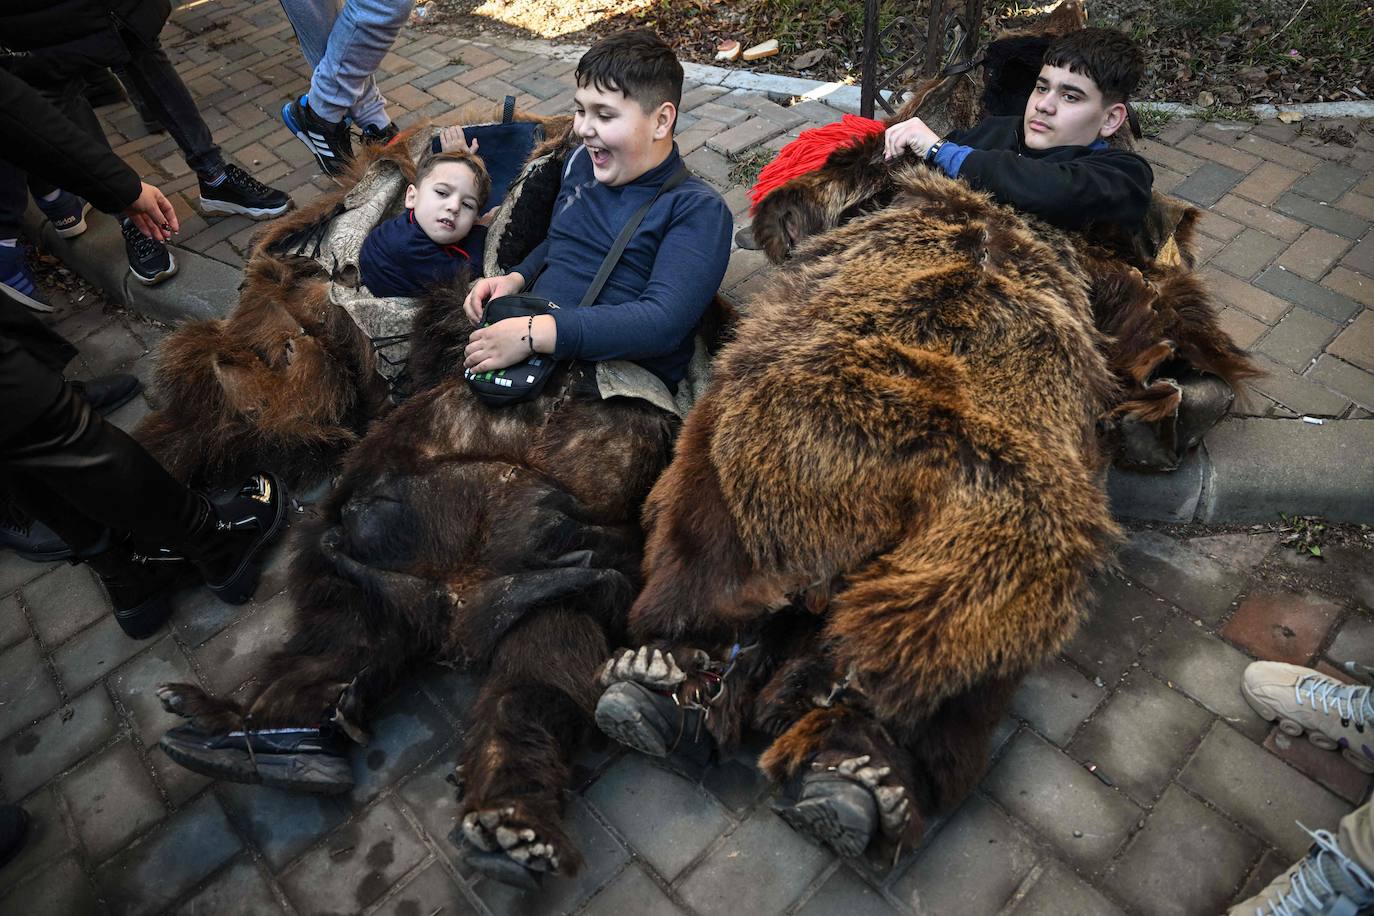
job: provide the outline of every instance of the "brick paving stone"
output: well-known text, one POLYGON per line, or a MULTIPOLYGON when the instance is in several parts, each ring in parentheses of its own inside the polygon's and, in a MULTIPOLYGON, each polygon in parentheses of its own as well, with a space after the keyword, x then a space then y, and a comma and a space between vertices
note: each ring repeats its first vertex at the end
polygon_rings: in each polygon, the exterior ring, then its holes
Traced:
MULTIPOLYGON (((1365 309, 1326 347, 1326 351, 1369 372, 1374 372, 1374 309, 1365 309)), ((1374 282, 1370 282, 1370 287, 1374 289, 1374 282)))
POLYGON ((526 893, 486 878, 475 885, 474 892, 494 914, 537 914, 572 911, 614 876, 629 859, 629 854, 604 827, 580 798, 575 798, 565 807, 565 828, 584 857, 583 868, 575 878, 547 880, 539 891, 526 893))
POLYGON ((0 898, 0 912, 19 914, 26 916, 84 916, 102 911, 93 888, 72 857, 59 861, 47 870, 0 898))
POLYGON ((1249 226, 1290 242, 1297 239, 1307 227, 1304 223, 1229 193, 1216 202, 1213 208, 1222 214, 1249 226))
POLYGON ((1370 664, 1370 659, 1374 659, 1374 620, 1359 614, 1350 616, 1338 629, 1335 637, 1325 653, 1328 658, 1338 664, 1353 660, 1363 664, 1370 664))
POLYGON ((1303 278, 1276 265, 1270 267, 1256 278, 1255 285, 1275 295, 1293 302, 1333 320, 1343 322, 1357 315, 1361 310, 1360 304, 1338 293, 1303 278))
POLYGON ((1274 324, 1292 307, 1290 303, 1233 276, 1210 267, 1205 267, 1200 272, 1209 291, 1224 303, 1241 310, 1268 324, 1274 324))
POLYGON ((724 809, 699 787, 650 763, 643 755, 632 754, 623 758, 598 780, 586 794, 586 798, 652 867, 670 882, 676 879, 690 863, 731 825, 724 809), (662 821, 644 814, 655 809, 675 811, 671 829, 665 829, 662 821))
POLYGON ((1230 146, 1210 141, 1198 133, 1182 140, 1177 144, 1177 148, 1220 164, 1242 173, 1246 173, 1260 164, 1260 158, 1251 153, 1235 149, 1230 146))
POLYGON ((1013 697, 1012 711, 1025 720, 1042 735, 1061 747, 1067 743, 1082 722, 1089 717, 1107 692, 1064 661, 1055 659, 1031 670, 1013 697))
POLYGON ((726 156, 734 156, 781 133, 784 128, 775 122, 766 118, 755 116, 730 128, 707 142, 709 148, 726 156))
POLYGON ((1130 578, 1193 615, 1209 622, 1217 622, 1227 613, 1233 600, 1243 587, 1243 578, 1234 571, 1199 553, 1184 542, 1153 531, 1136 532, 1120 552, 1121 565, 1130 578))
POLYGON ((398 794, 404 805, 420 823, 424 832, 433 838, 435 847, 454 867, 460 875, 467 877, 475 874, 462 857, 461 849, 447 838, 459 823, 457 816, 459 809, 455 787, 446 780, 454 771, 458 752, 440 754, 430 765, 412 776, 399 788, 398 794))
POLYGON ((1290 737, 1275 726, 1263 744, 1264 748, 1353 805, 1359 805, 1368 795, 1372 776, 1361 771, 1351 764, 1339 753, 1318 748, 1305 737, 1290 737))
POLYGON ((730 161, 724 156, 712 149, 703 147, 688 155, 684 159, 694 175, 702 178, 718 188, 730 186, 730 161))
POLYGON ((89 759, 62 780, 58 787, 66 802, 77 832, 93 862, 102 862, 121 849, 133 838, 161 820, 166 814, 161 798, 132 744, 125 740, 89 759))
POLYGON ((1311 838, 1295 823, 1299 820, 1309 829, 1334 829, 1340 817, 1349 811, 1351 806, 1223 723, 1217 722, 1178 778, 1180 784, 1203 798, 1294 859, 1304 854, 1311 838))
POLYGON ((1315 381, 1349 398, 1358 405, 1366 409, 1374 410, 1374 374, 1349 364, 1329 355, 1322 355, 1310 371, 1309 376, 1315 381))
POLYGON ((1211 164, 1173 147, 1152 141, 1147 140, 1140 144, 1138 151, 1153 164, 1158 163, 1186 176, 1191 175, 1205 165, 1211 164))
POLYGON ((365 804, 388 786, 407 775, 452 741, 455 735, 454 728, 435 703, 416 686, 409 686, 397 692, 379 709, 369 723, 371 738, 367 746, 353 751, 352 760, 355 784, 350 796, 355 805, 365 804))
POLYGON ((1303 173, 1272 162, 1263 162, 1235 187, 1235 193, 1264 205, 1270 205, 1301 177, 1303 173))
POLYGON ((1291 187, 1294 192, 1319 201, 1332 202, 1356 185, 1363 176, 1358 170, 1328 162, 1318 166, 1291 187))
MULTIPOLYGON (((28 639, 0 653, 0 738, 6 737, 56 708, 60 701, 57 686, 44 662, 36 640, 28 639)), ((11 600, 0 612, 12 609, 17 614, 18 608, 11 600)))
POLYGON ((377 916, 431 916, 436 913, 445 916, 478 916, 479 911, 440 863, 436 861, 425 868, 373 912, 377 916))
POLYGON ((1192 538, 1187 542, 1190 547, 1213 559, 1243 571, 1249 571, 1265 559, 1278 541, 1277 535, 1269 532, 1240 532, 1192 538))
POLYGON ((677 888, 682 900, 692 909, 705 916, 746 913, 763 914, 778 913, 798 898, 833 858, 830 853, 804 838, 768 809, 760 808, 708 856, 677 888))
POLYGON ((1180 690, 1213 712, 1225 718, 1231 725, 1259 742, 1268 731, 1267 723, 1254 713, 1242 697, 1239 688, 1243 673, 1251 659, 1205 630, 1184 619, 1174 618, 1169 620, 1160 636, 1147 653, 1144 665, 1171 686, 1180 690))
POLYGON ((1199 233, 1194 238, 1193 245, 1196 259, 1199 264, 1205 264, 1224 246, 1224 242, 1204 233, 1199 233))
POLYGON ((1308 230, 1279 257, 1278 264, 1297 274, 1310 280, 1319 280, 1344 253, 1349 243, 1340 237, 1316 227, 1308 230))
POLYGON ((985 790, 1009 812, 1035 829, 1066 858, 1079 867, 1091 870, 1102 866, 1121 845, 1140 816, 1140 810, 1123 795, 1109 788, 1067 756, 1035 736, 1022 731, 1012 742, 1008 750, 983 783, 985 790))
POLYGON ((797 916, 897 916, 899 911, 876 889, 849 869, 841 866, 834 871, 800 909, 796 911, 797 916))
POLYGON ((538 73, 521 76, 512 80, 512 84, 521 90, 539 99, 544 100, 565 93, 568 88, 564 80, 554 78, 538 73))
POLYGON ((757 755, 740 750, 733 758, 718 762, 707 768, 702 778, 702 784, 719 802, 739 815, 753 805, 771 786, 754 764, 757 755))
POLYGON ((1202 210, 1198 223, 1199 228, 1203 234, 1224 241, 1230 241, 1244 231, 1246 227, 1242 224, 1219 214, 1211 210, 1202 210))
POLYGON ((1153 188, 1163 194, 1172 194, 1174 189, 1183 181, 1184 176, 1168 167, 1156 163, 1151 165, 1154 176, 1153 188))
POLYGON ((65 689, 72 694, 80 692, 147 647, 147 643, 130 639, 122 630, 112 614, 108 614, 55 650, 53 654, 54 665, 65 689))
MULTIPOLYGON (((75 842, 68 832, 57 798, 52 790, 46 789, 33 794, 22 802, 30 818, 28 833, 23 845, 16 854, 0 871, 0 896, 33 874, 40 871, 75 848, 75 842)), ((0 908, 0 912, 22 912, 0 908)))
POLYGON ((107 741, 117 728, 117 714, 103 690, 94 689, 76 698, 69 706, 48 715, 32 726, 0 742, 0 776, 7 798, 20 799, 58 773, 68 769, 107 741))
POLYGON ((1321 281, 1322 285, 1363 304, 1368 308, 1374 307, 1374 279, 1365 276, 1337 265, 1321 281))
POLYGON ((737 125, 749 119, 751 115, 749 111, 723 105, 715 102, 707 101, 692 107, 691 113, 701 119, 716 121, 729 127, 737 125))
POLYGON ((251 613, 251 608, 231 605, 219 600, 206 588, 197 586, 181 590, 172 596, 173 613, 169 626, 188 647, 195 648, 220 632, 232 622, 251 613))
POLYGON ((1247 279, 1253 276, 1265 267, 1285 249, 1285 242, 1254 229, 1246 229, 1211 259, 1211 266, 1219 267, 1238 277, 1247 279))
POLYGON ((1275 210, 1314 226, 1318 226, 1351 240, 1359 239, 1370 228, 1370 222, 1347 212, 1313 200, 1290 191, 1279 198, 1274 205, 1275 210))
POLYGON ((1128 902, 1147 916, 1188 916, 1204 912, 1221 912, 1236 887, 1243 881, 1262 844, 1177 787, 1170 787, 1118 862, 1109 881, 1112 887, 1128 902))
POLYGON ((1348 252, 1341 260, 1342 265, 1367 276, 1374 277, 1374 235, 1363 240, 1348 252))
POLYGON ((1167 617, 1165 605, 1157 598, 1142 589, 1132 587, 1110 572, 1094 577, 1095 595, 1092 608, 1078 633, 1065 651, 1065 655, 1082 668, 1095 674, 1110 685, 1118 679, 1136 657, 1138 653, 1160 628, 1167 617))
POLYGON ((241 913, 246 914, 284 914, 285 910, 281 907, 261 873, 250 858, 241 855, 201 890, 180 905, 175 912, 179 916, 211 916, 215 914, 241 913))
POLYGON ((1279 550, 1274 557, 1287 575, 1317 589, 1330 589, 1333 582, 1338 582, 1341 592, 1365 608, 1367 613, 1374 608, 1374 570, 1365 551, 1340 545, 1331 545, 1324 549, 1321 559, 1303 555, 1291 550, 1279 550))
POLYGON ((1254 388, 1265 395, 1274 399, 1297 415, 1310 415, 1322 417, 1340 416, 1350 404, 1349 399, 1328 389, 1305 377, 1296 375, 1287 368, 1259 354, 1253 354, 1255 363, 1266 374, 1249 382, 1254 388))
POLYGON ((1095 889, 1084 882, 1065 866, 1051 860, 1044 865, 1034 883, 1011 912, 1016 916, 1124 916, 1124 912, 1095 889))
POLYGON ((1243 349, 1251 347, 1268 328, 1265 324, 1235 308, 1225 307, 1218 313, 1218 324, 1222 331, 1232 338, 1235 343, 1243 349))
POLYGON ((256 672, 271 652, 280 648, 289 636, 293 625, 293 609, 289 597, 283 595, 273 599, 201 646, 194 654, 195 663, 206 673, 209 689, 215 693, 227 693, 235 689, 256 672))
POLYGON ((1306 665, 1311 659, 1342 612, 1339 606, 1314 593, 1299 593, 1262 588, 1247 595, 1221 632, 1223 636, 1259 659, 1306 665))
POLYGON ((1173 191, 1174 195, 1206 207, 1212 206, 1220 200, 1239 182, 1244 173, 1233 168, 1213 162, 1206 162, 1188 175, 1173 191))
POLYGON ((1354 214, 1364 219, 1374 221, 1374 198, 1351 190, 1335 201, 1335 205, 1340 209, 1354 214))
POLYGON ((302 916, 359 911, 377 900, 401 877, 425 859, 428 850, 404 817, 390 801, 383 801, 356 820, 333 832, 324 843, 316 847, 280 877, 281 885, 291 903, 302 916))
POLYGON ((583 916, 624 916, 631 913, 641 916, 683 916, 684 911, 668 897, 656 883, 638 866, 631 864, 606 887, 593 898, 586 909, 582 911, 583 916))
MULTIPOLYGON (((409 87, 415 90, 426 90, 433 86, 461 77, 460 81, 469 86, 491 74, 504 71, 506 67, 504 62, 499 63, 492 61, 485 65, 474 67, 463 65, 449 65, 419 77, 409 78, 409 87)), ((401 86, 386 90, 389 95, 403 90, 401 86)))
POLYGON ((263 855, 273 872, 279 872, 321 837, 337 828, 348 819, 350 810, 346 800, 336 797, 320 796, 250 785, 223 782, 219 784, 218 791, 228 813, 244 834, 263 855))
POLYGON ((1041 857, 1034 843, 1003 813, 981 796, 975 795, 967 800, 905 873, 891 885, 894 896, 919 913, 997 914, 1041 857))
POLYGON ((1160 143, 1172 146, 1199 129, 1199 124, 1196 120, 1188 118, 1179 118, 1166 125, 1156 137, 1160 143))
POLYGON ((1298 373, 1302 373, 1312 364, 1328 342, 1341 330, 1341 325, 1301 307, 1290 311, 1264 336, 1255 349, 1298 373))
POLYGON ((119 912, 137 916, 159 912, 217 870, 243 847, 212 794, 208 794, 168 819, 166 825, 112 858, 97 871, 97 880, 107 901, 119 912))
POLYGON ((1132 670, 1123 684, 1069 746, 1069 752, 1081 762, 1094 764, 1124 792, 1139 804, 1150 804, 1164 789, 1213 719, 1206 711, 1143 672, 1132 670))
POLYGON ((1237 903, 1255 896, 1272 882, 1274 878, 1286 871, 1293 863, 1292 859, 1273 849, 1268 849, 1252 870, 1241 890, 1233 896, 1232 904, 1237 903))

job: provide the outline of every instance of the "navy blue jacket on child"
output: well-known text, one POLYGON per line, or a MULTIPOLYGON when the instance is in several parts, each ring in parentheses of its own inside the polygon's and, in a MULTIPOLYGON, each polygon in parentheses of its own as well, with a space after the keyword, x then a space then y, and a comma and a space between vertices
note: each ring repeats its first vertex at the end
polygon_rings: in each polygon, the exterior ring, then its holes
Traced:
POLYGON ((594 304, 577 308, 624 224, 676 170, 681 159, 675 146, 665 161, 624 186, 610 187, 597 181, 584 146, 569 155, 547 238, 513 269, 526 279, 526 292, 557 303, 555 359, 576 358, 592 361, 623 359, 634 361, 659 377, 673 390, 684 375, 693 350, 693 331, 717 291, 728 265, 733 216, 718 192, 694 176, 662 195, 646 214, 594 304))
POLYGON ((480 277, 487 230, 484 226, 474 225, 468 235, 456 245, 441 245, 428 238, 415 220, 413 209, 379 224, 365 238, 359 257, 360 282, 373 294, 380 297, 417 296, 434 285, 451 285, 465 268, 470 269, 472 278, 480 277))

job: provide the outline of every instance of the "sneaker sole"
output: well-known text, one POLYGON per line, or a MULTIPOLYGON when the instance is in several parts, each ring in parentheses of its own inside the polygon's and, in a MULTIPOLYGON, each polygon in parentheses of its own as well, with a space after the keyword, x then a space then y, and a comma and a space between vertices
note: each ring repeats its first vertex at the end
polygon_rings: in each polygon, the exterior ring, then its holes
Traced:
POLYGON ((843 857, 856 858, 862 855, 872 839, 876 824, 876 806, 867 790, 857 785, 850 784, 841 787, 833 794, 809 798, 796 803, 775 802, 772 809, 795 830, 827 846, 843 857))
POLYGON ((234 572, 222 585, 207 584, 207 588, 221 600, 227 603, 237 605, 248 602, 256 589, 261 573, 259 561, 260 554, 274 541, 285 526, 290 499, 286 488, 274 474, 271 483, 279 492, 278 510, 270 525, 250 548, 234 572))
MULTIPOLYGON (((528 891, 538 890, 541 886, 540 875, 521 865, 502 852, 472 850, 468 847, 469 851, 464 856, 464 861, 476 871, 490 879, 509 886, 528 891)), ((460 827, 450 836, 450 840, 462 844, 467 844, 460 827)))
POLYGON ((167 269, 156 274, 151 277, 147 277, 140 273, 130 264, 130 273, 138 280, 145 285, 150 286, 156 285, 176 274, 178 269, 175 257, 169 250, 168 253, 169 261, 169 265, 167 269))
POLYGON ((347 758, 319 754, 258 754, 255 759, 244 750, 225 748, 211 750, 184 746, 165 735, 158 744, 170 759, 189 770, 224 781, 324 795, 334 795, 349 792, 355 784, 347 758))
POLYGON ((651 703, 641 702, 634 692, 625 692, 632 688, 646 689, 631 682, 623 682, 610 686, 599 700, 595 712, 595 723, 603 733, 622 744, 647 755, 660 758, 668 757, 669 741, 667 736, 673 734, 673 727, 658 712, 651 703))
POLYGON ((88 226, 85 218, 93 206, 88 201, 83 208, 77 223, 64 229, 57 229, 54 224, 54 230, 59 238, 72 238, 81 235, 87 230, 88 226))
POLYGON ((53 306, 35 299, 4 283, 0 283, 0 289, 21 303, 32 310, 47 313, 51 313, 55 310, 53 306))
POLYGON ((290 202, 275 208, 254 208, 226 202, 201 197, 199 201, 201 212, 207 214, 219 214, 242 215, 257 220, 266 219, 282 215, 290 209, 290 202))
POLYGON ((1341 748, 1338 742, 1316 729, 1309 729, 1296 720, 1282 715, 1271 707, 1262 699, 1251 693, 1248 685, 1243 682, 1241 686, 1242 695, 1255 712, 1268 722, 1276 722, 1283 733, 1291 737, 1305 736, 1310 743, 1322 750, 1339 750, 1341 754, 1351 765, 1365 773, 1374 774, 1374 761, 1367 758, 1361 753, 1350 747, 1341 748))

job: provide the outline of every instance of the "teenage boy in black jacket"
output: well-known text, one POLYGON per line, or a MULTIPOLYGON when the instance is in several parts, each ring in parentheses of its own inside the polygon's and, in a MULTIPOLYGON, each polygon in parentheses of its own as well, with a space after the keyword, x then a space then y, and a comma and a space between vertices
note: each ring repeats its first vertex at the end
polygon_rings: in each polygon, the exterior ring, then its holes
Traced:
POLYGON ((1092 224, 1114 223, 1133 229, 1143 221, 1151 198, 1152 172, 1147 162, 1138 154, 1110 148, 1107 142, 1127 121, 1126 103, 1143 73, 1143 54, 1126 35, 1110 29, 1083 29, 1059 38, 1049 47, 1023 116, 990 117, 969 130, 953 132, 943 140, 917 117, 889 127, 885 135, 886 156, 890 159, 910 149, 951 177, 959 177, 1003 202, 1065 229, 1080 229, 1092 224))

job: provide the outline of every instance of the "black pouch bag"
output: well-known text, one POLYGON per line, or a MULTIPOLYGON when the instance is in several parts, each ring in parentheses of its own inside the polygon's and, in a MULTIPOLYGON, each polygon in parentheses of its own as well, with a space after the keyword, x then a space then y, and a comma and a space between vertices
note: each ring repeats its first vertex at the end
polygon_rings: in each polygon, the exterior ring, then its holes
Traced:
MULTIPOLYGON (((507 368, 480 373, 464 370, 464 376, 478 399, 487 405, 498 406, 534 399, 541 392, 556 366, 556 362, 550 354, 534 354, 529 358, 507 368)), ((636 229, 648 211, 660 196, 682 183, 690 174, 680 161, 678 167, 664 182, 650 200, 640 207, 624 225, 579 304, 583 308, 594 303, 636 229)), ((537 296, 520 294, 495 298, 488 302, 483 317, 484 327, 505 319, 551 314, 559 306, 537 296)), ((527 284, 532 289, 538 273, 527 284)))

